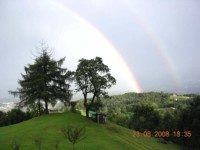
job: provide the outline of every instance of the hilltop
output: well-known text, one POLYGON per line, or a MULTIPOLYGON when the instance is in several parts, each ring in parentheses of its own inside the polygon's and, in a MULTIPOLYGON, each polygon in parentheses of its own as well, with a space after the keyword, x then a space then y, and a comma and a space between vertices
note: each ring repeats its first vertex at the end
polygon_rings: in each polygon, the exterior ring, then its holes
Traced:
POLYGON ((40 137, 42 138, 42 149, 51 150, 55 149, 54 145, 59 141, 59 150, 72 149, 72 145, 66 140, 64 136, 61 132, 61 128, 66 127, 67 125, 86 126, 86 137, 76 145, 76 149, 96 150, 109 150, 113 149, 120 150, 147 150, 145 149, 152 150, 160 149, 165 150, 165 149, 176 150, 180 147, 172 143, 164 144, 158 142, 158 139, 150 137, 142 137, 144 136, 136 137, 132 137, 132 130, 125 128, 109 122, 106 124, 98 124, 90 120, 86 120, 85 117, 81 116, 80 114, 67 112, 68 113, 56 114, 51 114, 38 117, 32 119, 21 123, 0 128, 0 150, 6 150, 11 148, 11 143, 14 137, 20 145, 20 150, 30 150, 38 149, 34 143, 34 139, 40 137))

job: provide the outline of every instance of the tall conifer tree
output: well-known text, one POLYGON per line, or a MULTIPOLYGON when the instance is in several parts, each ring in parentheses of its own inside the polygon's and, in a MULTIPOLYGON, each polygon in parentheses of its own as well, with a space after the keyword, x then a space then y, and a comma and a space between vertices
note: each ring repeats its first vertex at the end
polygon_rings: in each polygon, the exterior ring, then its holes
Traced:
POLYGON ((45 47, 42 45, 41 53, 40 54, 35 60, 34 64, 30 64, 29 63, 27 67, 24 67, 25 73, 26 74, 20 74, 22 75, 22 79, 17 82, 20 84, 21 88, 19 88, 15 91, 11 91, 9 92, 15 96, 19 96, 20 100, 19 105, 22 106, 26 106, 30 105, 34 103, 38 104, 38 109, 41 116, 41 102, 44 102, 45 106, 45 113, 47 114, 49 113, 48 108, 48 104, 49 104, 55 105, 58 99, 59 100, 65 104, 69 102, 72 96, 72 93, 70 89, 69 90, 70 86, 71 77, 72 73, 65 68, 61 67, 65 59, 65 57, 57 61, 52 58, 51 59, 51 55, 48 51, 48 47, 45 47))

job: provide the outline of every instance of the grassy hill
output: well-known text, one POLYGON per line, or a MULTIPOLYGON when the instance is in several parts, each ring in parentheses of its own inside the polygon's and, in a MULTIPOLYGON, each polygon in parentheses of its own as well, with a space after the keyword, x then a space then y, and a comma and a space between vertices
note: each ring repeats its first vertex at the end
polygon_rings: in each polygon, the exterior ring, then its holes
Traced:
POLYGON ((42 150, 55 150, 55 145, 58 140, 59 142, 59 146, 58 150, 72 149, 72 144, 67 141, 61 131, 61 128, 65 127, 70 124, 71 125, 76 125, 76 126, 80 125, 86 127, 86 138, 80 141, 76 146, 76 150, 157 150, 176 150, 180 147, 171 143, 165 144, 159 143, 157 138, 153 138, 140 136, 140 137, 132 137, 132 131, 128 129, 122 127, 111 123, 107 123, 106 125, 100 124, 95 123, 89 120, 87 120, 82 116, 78 114, 71 113, 67 113, 59 114, 52 114, 34 118, 28 121, 23 122, 18 124, 0 128, 0 150, 11 150, 11 143, 14 137, 20 145, 20 150, 38 150, 34 142, 35 137, 42 137, 42 150))

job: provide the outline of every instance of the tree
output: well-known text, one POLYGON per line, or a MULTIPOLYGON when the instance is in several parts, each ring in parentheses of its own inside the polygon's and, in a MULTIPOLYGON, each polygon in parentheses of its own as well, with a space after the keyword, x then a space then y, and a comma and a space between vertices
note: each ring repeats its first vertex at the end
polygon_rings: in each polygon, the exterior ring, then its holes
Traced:
POLYGON ((40 103, 32 103, 34 104, 30 104, 27 108, 27 112, 32 116, 30 117, 36 117, 45 113, 45 111, 44 107, 42 103, 38 104, 40 103))
POLYGON ((64 135, 73 145, 73 150, 75 149, 75 144, 84 137, 85 131, 85 127, 79 127, 71 126, 67 126, 67 128, 63 128, 62 131, 64 135))
POLYGON ((154 110, 155 109, 151 106, 143 104, 139 104, 141 105, 136 105, 136 106, 133 112, 134 112, 134 113, 130 121, 130 128, 140 131, 142 131, 142 132, 146 130, 153 131, 159 126, 160 120, 161 118, 158 112, 154 110))
POLYGON ((38 108, 41 116, 41 102, 44 102, 45 106, 45 113, 48 114, 48 105, 49 103, 53 105, 55 105, 58 99, 65 103, 69 102, 72 96, 71 92, 69 89, 70 85, 66 82, 70 80, 71 74, 70 70, 69 72, 66 68, 60 68, 63 63, 65 59, 65 57, 57 61, 52 58, 51 59, 51 55, 48 51, 48 47, 43 45, 42 44, 41 51, 41 52, 39 56, 35 58, 35 60, 34 64, 30 64, 29 63, 27 67, 24 67, 25 73, 26 74, 20 74, 22 75, 22 79, 17 82, 20 84, 21 88, 19 88, 15 91, 11 91, 9 92, 15 96, 19 96, 20 99, 19 106, 27 106, 36 103, 38 106, 38 108))
POLYGON ((89 111, 96 97, 100 97, 100 95, 107 96, 107 92, 105 91, 106 89, 111 87, 112 85, 116 83, 116 81, 114 77, 110 74, 108 66, 103 63, 102 58, 98 57, 94 58, 96 59, 91 59, 89 60, 85 59, 81 59, 80 58, 79 63, 74 76, 77 87, 77 91, 82 91, 84 98, 84 106, 86 110, 86 117, 89 118, 89 111), (90 102, 88 102, 88 94, 92 94, 92 98, 90 102))
POLYGON ((165 112, 163 117, 161 119, 158 131, 167 131, 171 134, 170 135, 169 137, 162 137, 166 140, 173 140, 177 138, 173 136, 173 132, 177 130, 176 128, 177 124, 177 117, 178 119, 177 115, 178 117, 177 113, 179 112, 175 111, 171 111, 171 109, 169 112, 169 110, 165 112))
POLYGON ((100 98, 99 97, 95 99, 97 100, 95 101, 94 101, 90 109, 93 111, 97 111, 95 112, 99 111, 100 111, 100 110, 103 106, 103 104, 100 98))
POLYGON ((5 126, 7 124, 6 121, 7 123, 6 119, 7 115, 6 117, 7 114, 5 112, 1 111, 0 112, 0 127, 5 126))
POLYGON ((179 138, 178 139, 180 144, 187 146, 189 148, 194 149, 198 149, 200 146, 200 129, 199 131, 200 125, 200 96, 195 96, 192 101, 188 108, 184 109, 180 114, 179 118, 177 122, 177 131, 181 131, 185 135, 179 138), (191 132, 191 134, 188 134, 188 132, 191 132))
POLYGON ((15 124, 21 122, 25 120, 28 120, 30 118, 27 118, 26 113, 19 109, 13 109, 7 112, 7 124, 15 124))

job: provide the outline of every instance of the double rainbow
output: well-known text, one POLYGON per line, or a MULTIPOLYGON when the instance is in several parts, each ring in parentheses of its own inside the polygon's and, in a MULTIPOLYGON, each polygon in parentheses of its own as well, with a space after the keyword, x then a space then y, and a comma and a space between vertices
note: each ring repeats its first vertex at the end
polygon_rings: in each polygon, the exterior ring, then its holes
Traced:
MULTIPOLYGON (((109 47, 110 51, 115 54, 123 67, 128 79, 129 79, 133 86, 133 91, 137 92, 138 93, 142 92, 141 86, 139 84, 134 73, 130 68, 122 56, 117 48, 111 44, 111 43, 96 27, 79 15, 60 3, 59 3, 55 1, 49 1, 52 6, 68 14, 74 18, 75 19, 79 21, 86 26, 91 29, 91 30, 99 39, 109 47)), ((145 21, 138 17, 138 16, 136 13, 132 12, 132 13, 134 17, 146 33, 151 39, 153 42, 155 46, 155 48, 161 57, 169 73, 177 87, 179 88, 181 87, 181 83, 180 79, 177 74, 175 66, 167 53, 167 51, 164 44, 159 39, 153 31, 146 23, 145 21)))

